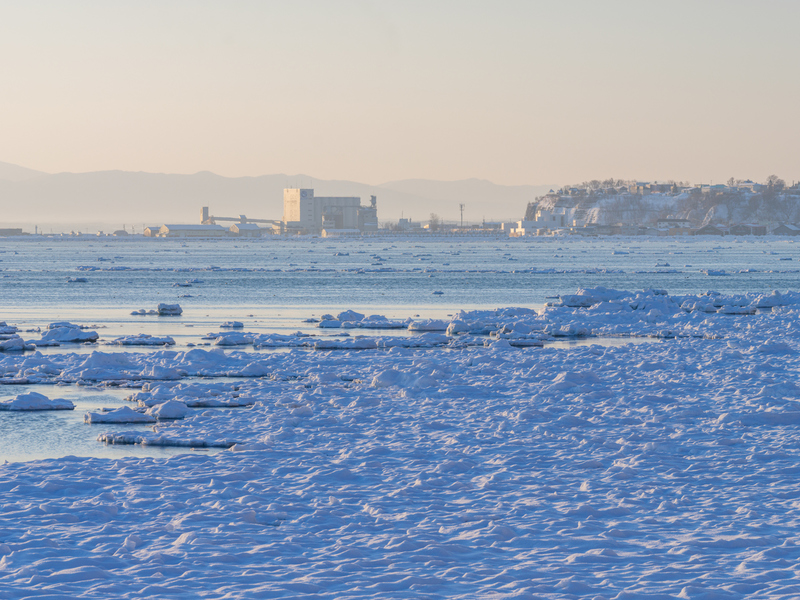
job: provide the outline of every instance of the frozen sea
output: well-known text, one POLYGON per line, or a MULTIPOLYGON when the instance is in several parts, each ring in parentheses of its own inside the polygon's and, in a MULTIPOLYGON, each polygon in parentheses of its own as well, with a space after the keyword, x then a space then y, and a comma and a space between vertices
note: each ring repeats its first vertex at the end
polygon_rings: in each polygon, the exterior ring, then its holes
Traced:
POLYGON ((800 385, 800 253, 794 240, 771 238, 657 239, 427 239, 383 237, 360 240, 294 240, 222 241, 21 239, 0 241, 0 317, 34 345, 50 322, 67 320, 99 333, 100 340, 0 355, 0 403, 32 391, 74 402, 74 412, 0 412, 0 509, 0 598, 790 598, 800 596, 800 385), (185 418, 148 424, 84 423, 84 415, 122 414, 120 406, 154 414, 168 405, 185 418), (112 346, 114 338, 145 333, 175 339, 169 347, 112 346), (181 303, 181 317, 132 316, 159 303, 181 303), (346 310, 362 312, 366 319, 346 313, 322 326, 314 320, 346 310), (242 321, 242 329, 221 329, 230 320, 242 321))

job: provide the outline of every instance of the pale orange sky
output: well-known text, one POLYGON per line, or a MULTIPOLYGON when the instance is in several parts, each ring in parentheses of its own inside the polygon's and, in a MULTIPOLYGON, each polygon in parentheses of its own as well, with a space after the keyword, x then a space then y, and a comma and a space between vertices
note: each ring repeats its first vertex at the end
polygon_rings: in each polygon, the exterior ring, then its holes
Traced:
POLYGON ((789 180, 800 179, 795 147, 800 131, 800 36, 796 35, 800 4, 793 1, 549 2, 385 1, 211 2, 191 1, 125 2, 2 2, 0 12, 0 160, 47 172, 119 170, 185 173, 207 170, 226 176, 295 173, 376 184, 405 178, 458 179, 477 177, 504 184, 563 184, 605 177, 721 181, 729 177, 762 179, 774 172, 789 180))

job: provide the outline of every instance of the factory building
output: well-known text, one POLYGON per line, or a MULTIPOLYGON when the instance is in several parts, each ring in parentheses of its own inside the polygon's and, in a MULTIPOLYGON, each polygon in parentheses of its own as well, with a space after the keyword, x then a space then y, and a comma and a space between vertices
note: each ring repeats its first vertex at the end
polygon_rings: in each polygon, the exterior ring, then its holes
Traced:
POLYGON ((323 231, 342 230, 376 231, 378 227, 376 197, 372 195, 370 206, 361 206, 361 199, 357 197, 324 197, 314 196, 314 189, 284 189, 284 212, 283 219, 285 230, 292 232, 319 233, 323 231))
POLYGON ((229 227, 229 231, 232 235, 240 237, 261 237, 263 229, 254 223, 235 223, 229 227))

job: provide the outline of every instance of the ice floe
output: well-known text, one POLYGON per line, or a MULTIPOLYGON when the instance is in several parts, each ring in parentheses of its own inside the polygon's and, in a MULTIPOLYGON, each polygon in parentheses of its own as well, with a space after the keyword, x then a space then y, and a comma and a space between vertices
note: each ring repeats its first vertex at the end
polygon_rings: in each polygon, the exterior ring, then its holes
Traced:
POLYGON ((27 393, 18 395, 13 399, 0 401, 0 411, 40 411, 63 410, 73 410, 75 407, 71 401, 61 398, 55 398, 51 399, 44 395, 36 392, 29 392, 27 393))
POLYGON ((167 346, 174 345, 175 341, 172 337, 166 336, 161 337, 148 334, 135 334, 114 339, 109 343, 113 345, 128 346, 167 346))
POLYGON ((162 316, 177 316, 182 314, 183 310, 179 304, 174 304, 160 303, 157 308, 158 314, 162 316))
POLYGON ((113 410, 100 412, 90 412, 85 414, 84 419, 87 424, 118 423, 153 423, 157 421, 156 417, 142 412, 138 412, 127 406, 124 406, 113 410))
POLYGON ((87 331, 75 325, 67 323, 65 324, 51 324, 47 331, 43 332, 40 340, 33 342, 40 345, 52 343, 77 343, 96 342, 99 338, 97 331, 87 331))

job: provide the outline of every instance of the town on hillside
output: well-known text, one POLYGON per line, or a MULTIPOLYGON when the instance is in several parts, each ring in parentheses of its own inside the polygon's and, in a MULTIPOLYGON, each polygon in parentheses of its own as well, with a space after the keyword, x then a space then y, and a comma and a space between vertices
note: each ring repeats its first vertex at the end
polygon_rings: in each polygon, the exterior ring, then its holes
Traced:
POLYGON ((788 184, 773 174, 764 183, 731 179, 724 184, 706 184, 692 185, 682 182, 649 182, 614 180, 596 180, 554 190, 528 204, 524 219, 508 229, 512 237, 559 234, 604 235, 800 235, 800 183, 788 184))

